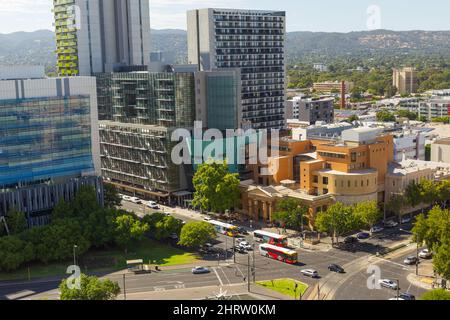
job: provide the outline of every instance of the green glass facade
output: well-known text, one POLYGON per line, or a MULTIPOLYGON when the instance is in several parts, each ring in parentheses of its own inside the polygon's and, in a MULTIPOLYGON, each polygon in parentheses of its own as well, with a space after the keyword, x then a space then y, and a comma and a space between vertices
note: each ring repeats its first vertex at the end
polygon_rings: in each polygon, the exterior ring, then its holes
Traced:
POLYGON ((219 76, 213 76, 207 77, 206 84, 207 88, 206 91, 207 101, 208 127, 222 130, 238 128, 238 119, 237 121, 238 110, 237 101, 240 97, 240 92, 237 91, 239 87, 237 81, 241 80, 232 75, 221 75, 219 76))

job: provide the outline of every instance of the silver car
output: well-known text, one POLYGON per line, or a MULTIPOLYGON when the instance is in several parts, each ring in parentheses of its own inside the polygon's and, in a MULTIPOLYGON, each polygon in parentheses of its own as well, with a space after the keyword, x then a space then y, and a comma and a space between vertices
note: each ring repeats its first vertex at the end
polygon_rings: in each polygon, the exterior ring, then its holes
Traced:
POLYGON ((397 289, 397 282, 394 281, 389 279, 381 279, 380 281, 379 279, 379 284, 383 287, 389 288, 395 290, 397 289))
POLYGON ((315 278, 319 277, 319 273, 316 270, 312 269, 304 269, 300 271, 303 275, 313 278, 315 278))

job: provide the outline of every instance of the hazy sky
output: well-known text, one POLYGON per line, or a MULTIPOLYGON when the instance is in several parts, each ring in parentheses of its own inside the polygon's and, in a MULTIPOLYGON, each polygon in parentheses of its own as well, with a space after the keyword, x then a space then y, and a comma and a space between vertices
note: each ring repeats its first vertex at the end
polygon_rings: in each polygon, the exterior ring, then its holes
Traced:
MULTIPOLYGON (((186 10, 197 8, 213 7, 226 8, 261 9, 282 10, 287 11, 287 31, 331 31, 342 32, 368 30, 368 21, 370 26, 376 26, 384 29, 401 30, 450 30, 450 0, 325 0, 150 0, 151 12, 151 27, 155 29, 171 28, 186 29, 186 10), (378 10, 368 10, 373 5, 377 6, 378 10), (371 19, 379 16, 381 19, 371 19)), ((0 33, 8 33, 16 31, 31 31, 39 29, 52 29, 52 0, 0 0, 0 33)))

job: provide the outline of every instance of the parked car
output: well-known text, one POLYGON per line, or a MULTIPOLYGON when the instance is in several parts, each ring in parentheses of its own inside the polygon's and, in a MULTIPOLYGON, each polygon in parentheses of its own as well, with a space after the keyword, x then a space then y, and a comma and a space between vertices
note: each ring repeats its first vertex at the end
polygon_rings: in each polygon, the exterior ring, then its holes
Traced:
POLYGON ((122 199, 125 201, 131 201, 131 197, 126 195, 123 195, 122 199))
POLYGON ((416 300, 415 296, 409 293, 402 293, 399 295, 399 299, 400 298, 404 300, 416 300))
POLYGON ((390 221, 386 221, 386 223, 384 223, 385 227, 389 228, 393 228, 398 226, 398 223, 392 220, 388 220, 390 221))
POLYGON ((202 220, 206 221, 210 221, 213 220, 209 217, 206 217, 202 220))
POLYGON ((428 249, 424 249, 419 252, 419 257, 423 259, 430 259, 432 256, 432 254, 430 250, 428 249))
POLYGON ((155 202, 153 201, 149 201, 147 205, 147 207, 151 209, 158 210, 160 209, 159 205, 155 202))
POLYGON ((378 233, 383 231, 384 229, 383 227, 379 226, 373 226, 370 231, 372 233, 378 233))
POLYGON ((172 215, 170 213, 166 212, 162 213, 167 217, 170 217, 172 215))
POLYGON ((405 216, 401 218, 401 223, 404 224, 410 223, 412 220, 412 218, 408 216, 405 216))
POLYGON ((336 264, 332 264, 328 266, 328 270, 333 272, 340 273, 345 273, 345 269, 340 266, 336 264))
POLYGON ((142 204, 142 200, 136 197, 131 197, 130 201, 131 199, 131 203, 132 202, 136 204, 142 204))
POLYGON ((195 274, 203 274, 210 273, 210 270, 208 268, 204 267, 196 267, 192 269, 192 273, 195 274))
POLYGON ((405 258, 403 262, 405 263, 403 264, 410 265, 415 265, 418 261, 417 257, 415 256, 409 256, 405 258))
POLYGON ((370 234, 366 232, 361 232, 357 234, 357 239, 363 240, 361 239, 366 239, 370 238, 370 234))
POLYGON ((400 297, 395 297, 393 298, 388 299, 391 300, 406 300, 400 297))
POLYGON ((305 276, 307 276, 313 278, 318 278, 319 276, 319 275, 317 271, 313 269, 304 269, 299 272, 305 276))
POLYGON ((381 279, 380 281, 379 279, 379 284, 383 287, 389 288, 395 290, 397 289, 397 283, 395 281, 388 279, 381 279))
POLYGON ((238 243, 238 244, 247 240, 243 237, 237 237, 236 239, 236 243, 238 243))
POLYGON ((357 238, 353 236, 348 236, 350 237, 346 237, 344 240, 345 245, 346 244, 350 244, 358 242, 358 239, 357 238))

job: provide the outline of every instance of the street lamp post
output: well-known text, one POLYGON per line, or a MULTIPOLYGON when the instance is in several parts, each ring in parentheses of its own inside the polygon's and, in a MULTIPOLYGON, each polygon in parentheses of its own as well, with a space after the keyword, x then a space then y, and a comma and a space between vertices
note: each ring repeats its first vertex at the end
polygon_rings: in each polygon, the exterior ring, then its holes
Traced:
POLYGON ((77 245, 74 245, 73 248, 73 254, 74 266, 78 265, 76 263, 76 251, 77 245))
POLYGON ((419 260, 419 244, 417 240, 415 241, 417 241, 416 246, 416 276, 418 276, 419 260))

